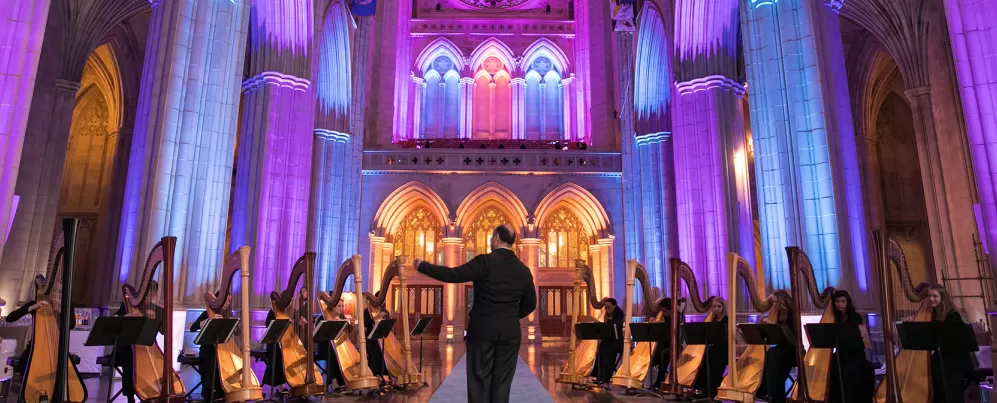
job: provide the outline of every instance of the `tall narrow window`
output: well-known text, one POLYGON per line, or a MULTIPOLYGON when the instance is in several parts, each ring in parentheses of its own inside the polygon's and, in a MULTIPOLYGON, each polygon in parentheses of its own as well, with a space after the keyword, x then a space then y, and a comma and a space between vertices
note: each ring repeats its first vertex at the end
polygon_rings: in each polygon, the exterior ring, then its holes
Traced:
POLYGON ((459 88, 459 74, 456 70, 454 62, 447 56, 438 56, 423 74, 425 82, 421 104, 422 113, 421 126, 422 138, 458 138, 459 88))
POLYGON ((574 259, 588 260, 588 236, 575 215, 563 207, 551 213, 541 226, 541 240, 540 267, 574 268, 574 259))
MULTIPOLYGON (((475 218, 470 227, 464 230, 465 236, 464 241, 467 260, 471 260, 474 256, 491 252, 490 243, 491 235, 495 228, 501 224, 511 225, 509 219, 498 209, 494 207, 489 207, 485 209, 475 218)), ((516 250, 517 245, 513 245, 512 250, 516 250)))
POLYGON ((537 58, 528 66, 529 70, 526 75, 525 102, 525 135, 527 139, 552 140, 563 138, 562 118, 563 112, 563 93, 560 87, 561 83, 561 76, 549 58, 542 56, 537 58))
POLYGON ((437 263, 442 262, 442 226, 437 218, 428 210, 423 207, 418 207, 407 214, 393 236, 394 256, 405 256, 411 259, 422 259, 431 263, 437 263))
POLYGON ((473 133, 473 139, 510 139, 512 123, 512 101, 510 85, 510 75, 507 67, 498 57, 490 56, 482 61, 480 65, 476 66, 474 98, 473 133))

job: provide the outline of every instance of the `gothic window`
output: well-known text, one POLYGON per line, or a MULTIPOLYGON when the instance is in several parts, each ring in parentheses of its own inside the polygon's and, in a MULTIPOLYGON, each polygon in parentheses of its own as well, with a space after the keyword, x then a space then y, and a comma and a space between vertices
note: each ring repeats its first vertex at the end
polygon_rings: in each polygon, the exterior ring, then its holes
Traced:
POLYGON ((510 78, 508 67, 498 57, 489 56, 481 62, 474 77, 475 86, 473 94, 473 133, 472 138, 486 140, 500 140, 511 139, 512 101, 511 97, 510 78))
POLYGON ((454 61, 447 56, 438 56, 423 74, 424 82, 422 104, 421 134, 423 138, 458 138, 459 106, 459 74, 456 70, 454 61))
POLYGON ((561 76, 550 59, 544 56, 538 57, 529 65, 525 80, 525 138, 530 139, 539 139, 543 140, 563 138, 562 116, 563 110, 563 98, 561 86, 561 76))
MULTIPOLYGON (((490 239, 493 231, 499 224, 506 224, 511 226, 510 221, 501 211, 494 207, 488 207, 477 216, 469 228, 464 229, 465 236, 464 240, 465 246, 466 257, 468 261, 480 254, 490 253, 490 239)), ((513 245, 512 250, 516 250, 516 245, 513 245)))
POLYGON ((431 263, 442 263, 442 225, 434 215, 424 207, 417 207, 406 215, 393 236, 394 256, 405 256, 411 259, 422 259, 431 263))
POLYGON ((573 268, 575 259, 588 260, 588 236, 577 217, 565 208, 561 207, 551 213, 541 225, 541 241, 539 257, 539 267, 573 268))

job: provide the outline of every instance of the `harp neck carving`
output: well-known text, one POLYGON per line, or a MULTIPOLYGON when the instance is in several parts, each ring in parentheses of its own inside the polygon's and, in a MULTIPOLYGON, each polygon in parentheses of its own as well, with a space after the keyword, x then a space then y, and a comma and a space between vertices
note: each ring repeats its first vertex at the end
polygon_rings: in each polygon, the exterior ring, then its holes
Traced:
POLYGON ((770 295, 765 298, 765 292, 759 285, 753 269, 748 262, 738 255, 734 254, 728 254, 736 257, 736 273, 746 283, 747 295, 752 306, 756 312, 768 312, 772 307, 776 299, 775 295, 770 295))
POLYGON ((575 260, 576 268, 581 269, 583 282, 585 283, 588 291, 587 296, 589 303, 595 310, 599 310, 603 308, 609 299, 608 297, 601 298, 597 298, 593 271, 584 260, 575 260))
MULTIPOLYGON (((700 299, 698 284, 692 271, 688 264, 677 258, 670 259, 672 268, 678 278, 685 281, 688 287, 689 293, 688 301, 696 312, 701 313, 706 313, 711 307, 715 297, 711 296, 704 301, 700 299)), ((686 300, 686 298, 681 298, 679 302, 686 300)))
POLYGON ((835 290, 835 287, 826 287, 822 292, 818 293, 816 282, 816 277, 811 262, 806 254, 798 247, 788 247, 786 248, 791 267, 791 271, 797 272, 804 276, 800 279, 806 282, 806 291, 814 305, 818 308, 823 309, 831 302, 831 297, 835 290))
POLYGON ((336 306, 342 297, 346 283, 350 276, 354 274, 354 260, 352 257, 346 259, 341 265, 336 276, 333 289, 329 292, 321 291, 318 294, 318 299, 327 306, 331 308, 336 306))
POLYGON ((907 265, 907 260, 901 246, 891 237, 887 237, 887 256, 894 264, 896 268, 898 277, 900 281, 900 285, 903 290, 904 295, 910 302, 919 303, 924 299, 929 283, 922 282, 915 286, 913 283, 910 271, 907 265))
POLYGON ((367 302, 367 307, 373 310, 383 310, 385 306, 386 297, 391 283, 394 279, 399 277, 399 272, 403 267, 403 257, 396 257, 385 269, 382 275, 380 287, 378 290, 381 292, 377 295, 368 292, 364 292, 363 295, 367 302))
MULTIPOLYGON (((223 268, 221 283, 219 286, 219 291, 217 295, 211 292, 206 292, 204 296, 206 304, 209 308, 217 312, 223 309, 226 301, 232 293, 233 280, 240 270, 249 270, 243 266, 243 253, 247 261, 250 247, 242 246, 226 258, 223 268)), ((243 285, 244 287, 249 285, 243 285)))
POLYGON ((305 274, 307 267, 307 261, 310 254, 314 260, 314 252, 308 252, 296 261, 290 274, 286 288, 282 292, 271 291, 270 298, 274 306, 285 311, 293 300, 296 288, 301 277, 305 274))
MULTIPOLYGON (((162 265, 164 266, 168 264, 172 267, 175 252, 177 237, 165 237, 153 247, 146 260, 142 274, 139 283, 140 288, 136 290, 132 285, 126 283, 122 286, 123 298, 127 308, 137 310, 153 301, 149 301, 152 289, 158 287, 154 279, 156 270, 162 265)), ((172 276, 172 270, 164 270, 164 284, 166 275, 172 276)), ((163 309, 171 309, 172 307, 164 305, 163 309)), ((164 290, 164 292, 172 292, 172 290, 164 290)))

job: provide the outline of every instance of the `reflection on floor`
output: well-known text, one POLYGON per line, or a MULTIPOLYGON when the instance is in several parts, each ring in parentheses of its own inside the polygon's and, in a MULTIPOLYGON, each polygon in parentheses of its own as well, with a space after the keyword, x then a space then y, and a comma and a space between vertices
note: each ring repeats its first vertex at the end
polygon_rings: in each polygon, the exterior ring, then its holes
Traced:
MULTIPOLYGON (((520 352, 520 357, 542 386, 550 395, 555 403, 578 402, 610 402, 663 401, 655 398, 624 396, 618 389, 608 393, 597 393, 581 390, 573 390, 568 386, 556 383, 555 379, 567 358, 567 346, 564 342, 539 344, 532 346, 524 344, 520 352)), ((444 343, 426 342, 423 360, 425 376, 430 386, 426 388, 393 391, 384 396, 348 396, 344 398, 325 398, 321 402, 341 402, 368 401, 391 402, 428 402, 433 395, 464 355, 464 344, 456 343, 450 346, 444 343)), ((89 401, 103 402, 107 393, 103 377, 99 382, 95 379, 86 381, 90 394, 89 401)), ((192 386, 197 383, 197 374, 191 368, 184 368, 181 372, 181 377, 186 385, 192 386)), ((254 369, 258 376, 263 374, 264 370, 262 363, 254 363, 254 369)), ((413 347, 413 358, 418 366, 418 347, 413 347)), ((115 393, 119 387, 119 381, 115 380, 113 387, 115 393)), ((966 401, 980 401, 977 394, 974 399, 966 401)), ((122 397, 115 402, 125 402, 122 397)), ((264 388, 265 393, 269 394, 269 388, 264 388)), ((200 394, 198 389, 194 394, 200 394)), ((515 403, 527 403, 519 401, 515 403)))

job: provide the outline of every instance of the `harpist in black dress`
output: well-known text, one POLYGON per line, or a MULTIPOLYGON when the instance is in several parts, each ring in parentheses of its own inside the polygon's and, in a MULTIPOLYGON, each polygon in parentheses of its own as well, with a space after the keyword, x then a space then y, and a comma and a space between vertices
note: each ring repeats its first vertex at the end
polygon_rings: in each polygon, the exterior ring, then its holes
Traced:
POLYGON ((618 308, 617 302, 614 298, 609 298, 604 306, 605 314, 605 323, 613 323, 617 330, 618 339, 611 341, 599 341, 597 349, 597 362, 593 369, 593 373, 596 377, 598 383, 609 383, 613 375, 617 368, 616 364, 618 356, 622 354, 623 350, 623 326, 625 319, 622 310, 618 308))
MULTIPOLYGON (((710 345, 707 351, 708 354, 704 354, 704 361, 700 366, 696 379, 695 385, 695 389, 703 391, 706 397, 712 398, 716 396, 728 363, 728 348, 726 337, 721 343, 710 345)), ((728 317, 726 316, 727 308, 724 300, 720 298, 715 298, 711 307, 714 317, 713 322, 728 323, 728 317)))
MULTIPOLYGON (((974 367, 969 353, 946 353, 942 351, 940 357, 938 352, 931 352, 931 376, 933 399, 933 403, 962 403, 964 399, 964 387, 966 379, 974 367)), ((932 309, 932 322, 964 323, 960 314, 955 311, 955 307, 947 291, 940 285, 934 284, 928 287, 928 299, 932 309)))
MULTIPOLYGON (((852 349, 838 349, 838 357, 833 357, 831 361, 828 390, 829 394, 829 402, 867 403, 872 401, 875 385, 875 376, 873 367, 866 357, 864 348, 852 349), (842 399, 842 389, 844 394, 842 399)), ((844 290, 838 290, 832 296, 834 308, 835 323, 853 323, 860 326, 864 324, 862 317, 856 311, 849 293, 844 290)))

